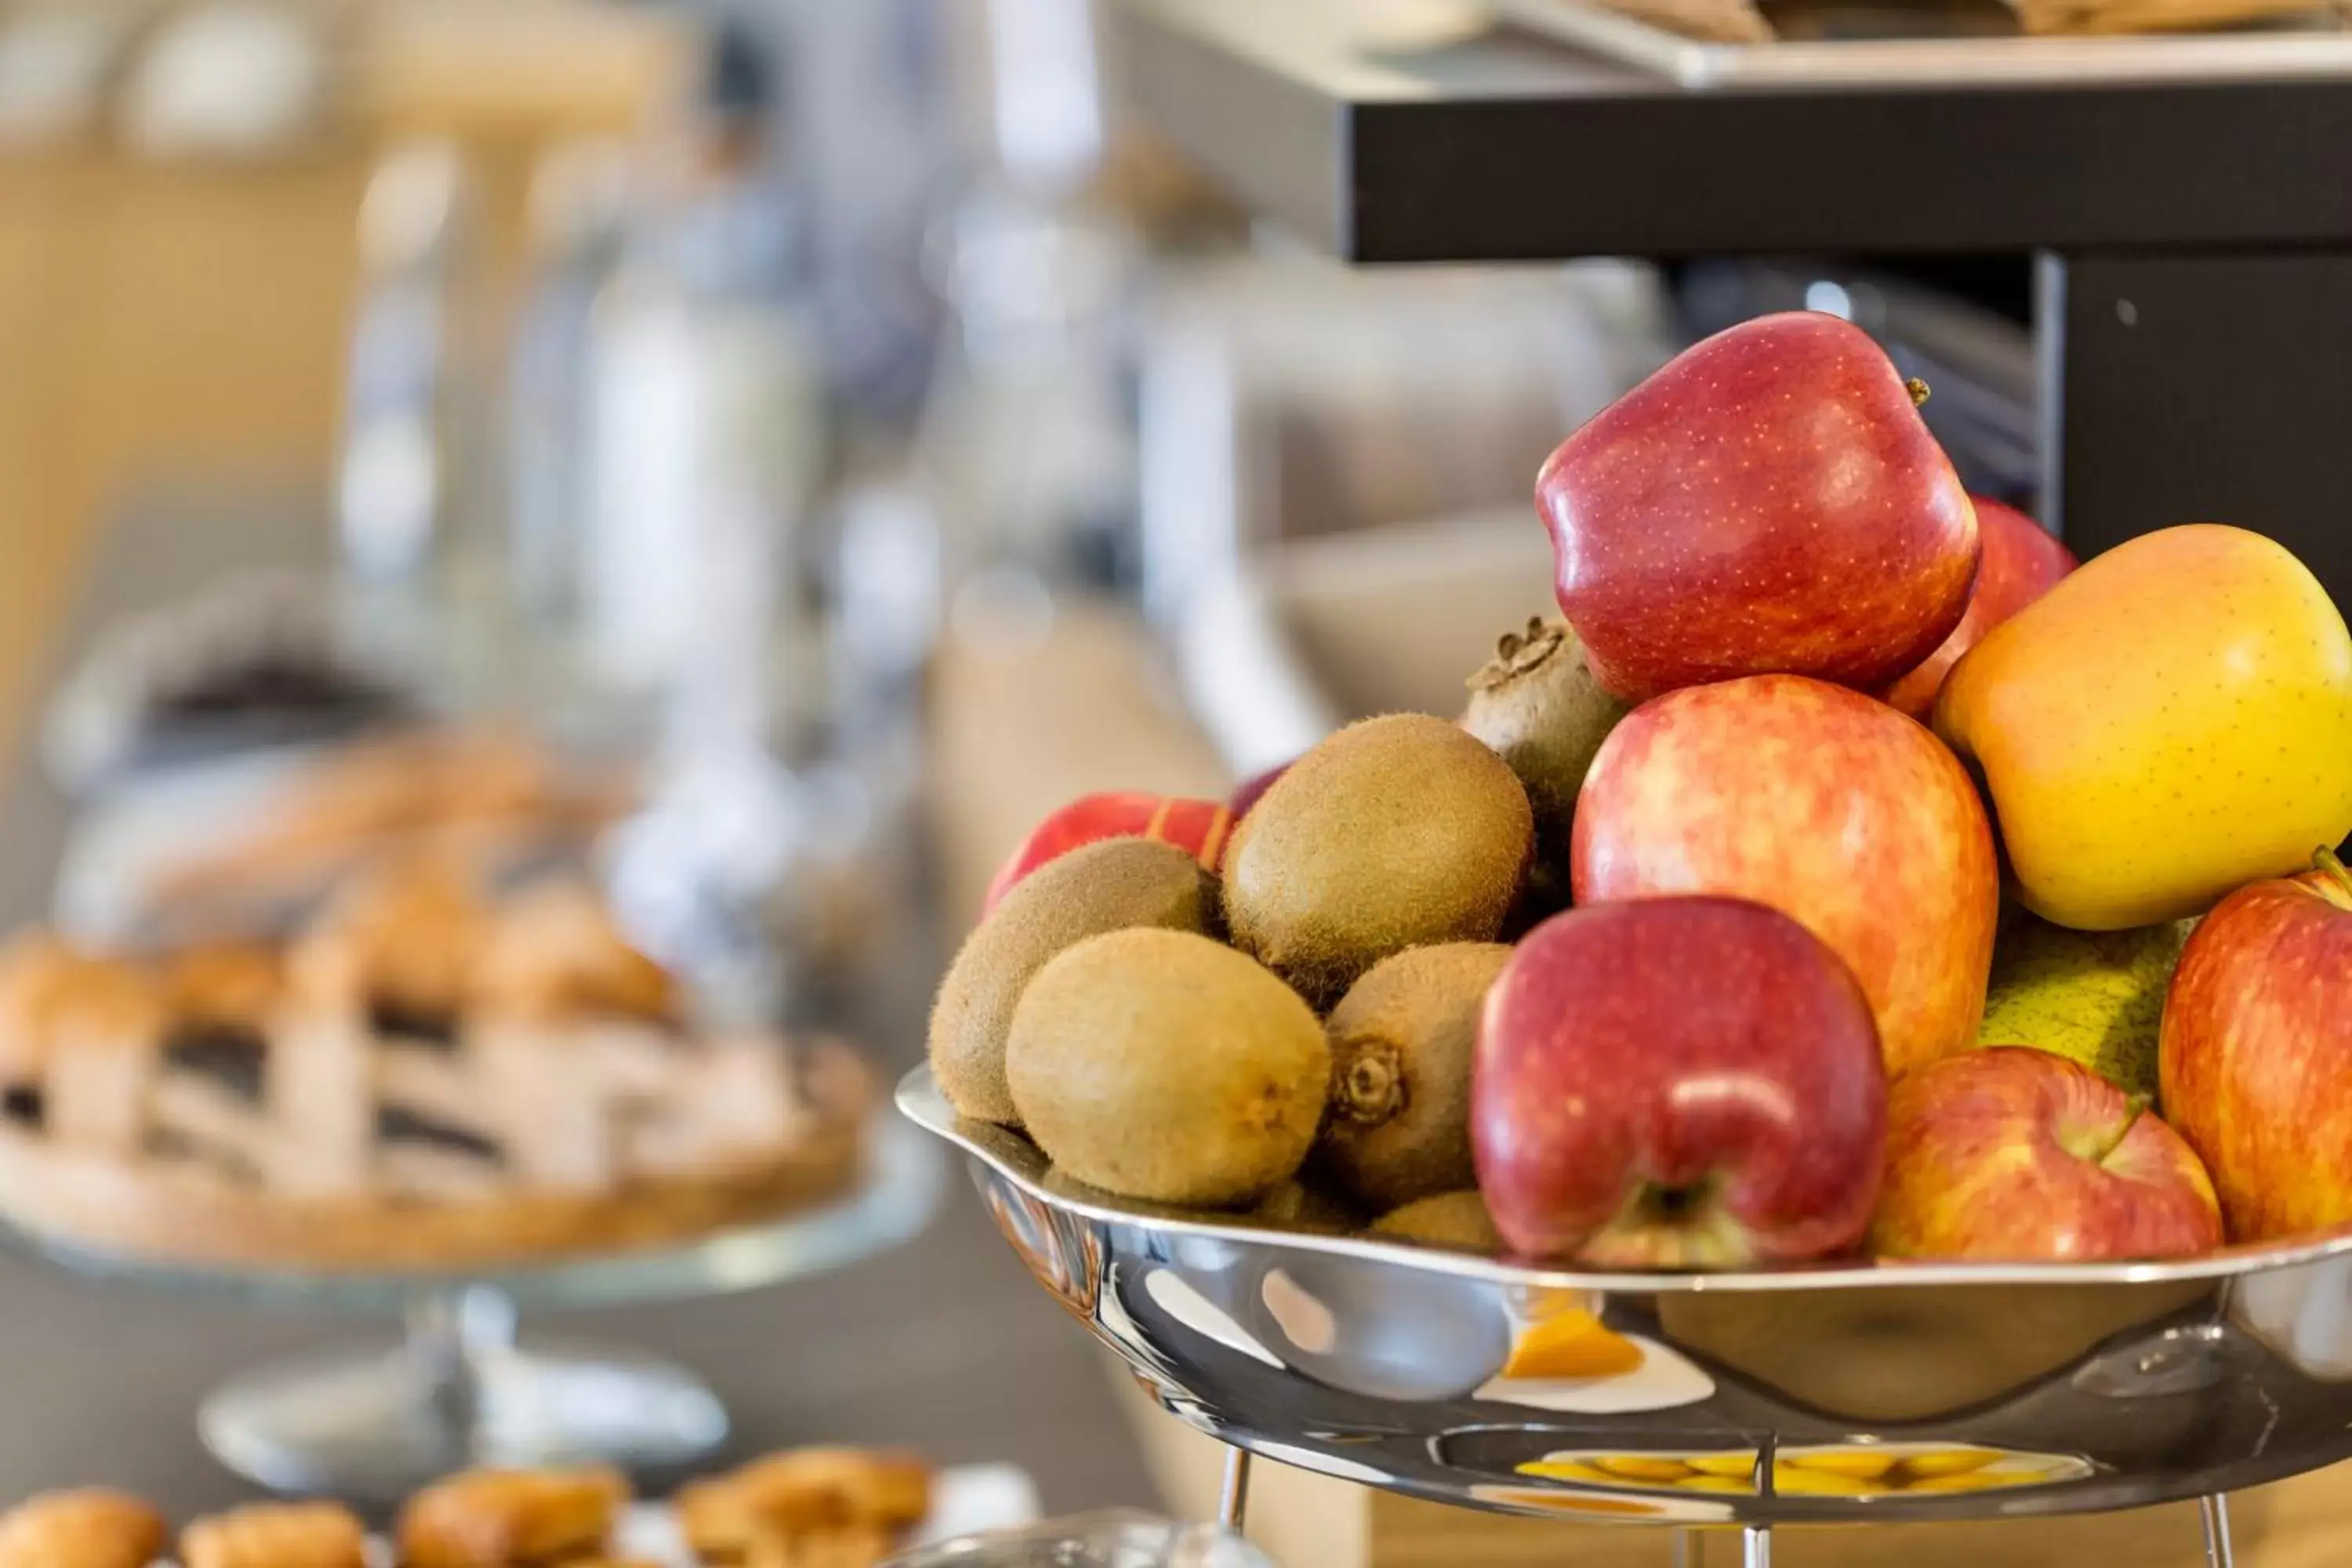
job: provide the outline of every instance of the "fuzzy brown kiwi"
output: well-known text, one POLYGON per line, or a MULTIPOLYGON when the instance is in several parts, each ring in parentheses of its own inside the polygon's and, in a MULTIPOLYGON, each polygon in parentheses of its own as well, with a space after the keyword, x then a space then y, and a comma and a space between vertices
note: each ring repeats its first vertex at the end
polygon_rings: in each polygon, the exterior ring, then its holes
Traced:
POLYGON ((1362 973, 1391 953, 1430 943, 1493 941, 1513 905, 1533 850, 1533 816, 1525 790, 1501 757, 1455 724, 1426 715, 1397 714, 1363 721, 1331 735, 1292 764, 1238 824, 1224 860, 1223 907, 1233 942, 1287 980, 1318 1007, 1329 1005, 1362 973))
POLYGON ((1113 1193, 1075 1178, 1057 1166, 1048 1166, 1040 1183, 1049 1192, 1101 1206, 1155 1217, 1249 1225, 1273 1229, 1326 1235, 1347 1235, 1362 1227, 1361 1215, 1334 1194, 1296 1179, 1280 1183, 1256 1197, 1244 1208, 1221 1208, 1152 1202, 1113 1193))
POLYGON ((940 985, 929 1025, 929 1058, 940 1088, 962 1117, 1015 1126, 1020 1122, 1003 1072, 1005 1040, 1023 988, 1052 958, 1078 941, 1110 931, 1143 926, 1197 932, 1213 929, 1216 916, 1215 883, 1186 851, 1156 840, 1125 837, 1082 847, 1048 863, 1018 883, 968 937, 940 985))
POLYGON ((1483 1198, 1475 1189, 1464 1189, 1424 1197, 1396 1208, 1375 1221, 1367 1233, 1378 1237, 1469 1252, 1497 1254, 1507 1249, 1483 1198))
POLYGON ((1153 1203, 1244 1207, 1295 1176, 1315 1138, 1328 1091, 1329 1053, 1320 1024, 1300 998, 1273 974, 1245 956, 1205 937, 1166 930, 1130 929, 1087 938, 1053 958, 1030 982, 1014 1010, 1004 1063, 1013 1100, 1030 1136, 1063 1174, 1085 1184, 1153 1203))
POLYGON ((1361 1215, 1342 1197, 1313 1181, 1296 1180, 1283 1184, 1264 1195, 1248 1213, 1253 1222, 1276 1229, 1328 1235, 1345 1235, 1361 1227, 1361 1215))
POLYGON ((1535 813, 1538 838, 1546 855, 1565 864, 1576 799, 1596 752, 1611 730, 1629 710, 1628 706, 1601 689, 1588 668, 1580 643, 1566 622, 1531 617, 1524 630, 1504 635, 1494 658, 1467 679, 1470 699, 1459 723, 1503 758, 1522 783, 1535 813))
POLYGON ((1331 1106, 1317 1151, 1318 1164, 1341 1192, 1374 1213, 1475 1183, 1469 1125, 1470 1079, 1479 1014, 1487 989, 1512 954, 1510 947, 1491 943, 1448 943, 1415 948, 1382 960, 1358 980, 1325 1020, 1333 1062, 1331 1106))

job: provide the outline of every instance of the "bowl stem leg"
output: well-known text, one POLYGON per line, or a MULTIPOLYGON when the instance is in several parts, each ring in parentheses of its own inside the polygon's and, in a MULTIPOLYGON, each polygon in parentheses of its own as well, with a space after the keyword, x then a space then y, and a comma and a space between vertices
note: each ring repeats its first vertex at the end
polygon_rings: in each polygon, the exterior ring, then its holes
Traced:
POLYGON ((1252 1456, 1247 1449, 1234 1445, 1228 1451, 1219 1505, 1218 1520, 1223 1526, 1237 1534, 1243 1531, 1245 1521, 1252 1456))
POLYGON ((1704 1568, 1704 1537, 1698 1531, 1686 1529, 1675 1529, 1673 1539, 1671 1563, 1672 1568, 1704 1568))
POLYGON ((2200 1499, 2207 1568, 2235 1568, 2226 1493, 2213 1493, 2200 1499))
POLYGON ((1748 1525, 1742 1529, 1743 1554, 1743 1568, 1770 1568, 1771 1553, 1770 1527, 1767 1525, 1748 1525))

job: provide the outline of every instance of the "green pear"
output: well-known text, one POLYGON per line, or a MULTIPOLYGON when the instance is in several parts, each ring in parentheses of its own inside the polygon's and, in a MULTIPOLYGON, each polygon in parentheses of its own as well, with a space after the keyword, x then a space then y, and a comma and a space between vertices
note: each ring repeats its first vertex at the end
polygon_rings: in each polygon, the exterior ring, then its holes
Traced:
POLYGON ((2063 1057, 2097 1072, 2127 1093, 2156 1095, 2158 1030, 2168 984, 2195 919, 2111 931, 2084 931, 2054 925, 2021 910, 2006 910, 1996 940, 1985 1012, 1978 1035, 1979 1045, 2026 1045, 2063 1057))

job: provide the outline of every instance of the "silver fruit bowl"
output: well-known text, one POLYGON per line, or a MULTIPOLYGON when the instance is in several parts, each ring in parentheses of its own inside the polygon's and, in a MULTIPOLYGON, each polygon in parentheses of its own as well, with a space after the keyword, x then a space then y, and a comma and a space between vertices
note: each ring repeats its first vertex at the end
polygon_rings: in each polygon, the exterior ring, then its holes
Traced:
POLYGON ((1238 1449, 1375 1487, 1475 1509, 1597 1521, 1747 1527, 1751 1562, 1765 1561, 1770 1525, 2024 1516, 2110 1510, 2203 1496, 2212 1560, 2228 1561, 2224 1494, 2352 1458, 2352 1234, 2289 1246, 2231 1248, 2181 1263, 2104 1265, 1843 1264, 1725 1274, 1592 1273, 1149 1208, 1058 1191, 1039 1152, 1017 1133, 958 1119, 924 1069, 902 1081, 897 1103, 912 1121, 962 1149, 994 1220, 1042 1284, 1182 1420, 1238 1449))

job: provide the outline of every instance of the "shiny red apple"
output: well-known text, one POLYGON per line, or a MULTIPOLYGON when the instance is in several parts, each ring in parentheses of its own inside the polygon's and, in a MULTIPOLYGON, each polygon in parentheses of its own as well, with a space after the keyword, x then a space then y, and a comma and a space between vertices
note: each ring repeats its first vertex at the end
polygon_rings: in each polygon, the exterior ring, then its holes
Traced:
POLYGON ((1863 693, 1798 676, 1769 675, 1678 690, 1643 705, 1616 725, 1596 756, 1579 799, 1570 844, 1575 903, 1706 892, 1758 900, 1796 918, 1845 960, 1872 1002, 1888 1070, 1893 1075, 1974 1046, 1988 980, 1999 903, 1993 835, 1975 788, 1959 763, 1926 728, 1863 693))
POLYGON ((2071 1060, 2028 1047, 1992 1047, 1940 1060, 1896 1080, 1888 1096, 1886 1169, 1871 1229, 1871 1248, 1882 1257, 2026 1261, 2100 1261, 2182 1258, 2212 1250, 2224 1239, 2221 1213, 2204 1167, 2178 1132, 2108 1080, 2071 1060))
POLYGON ((1675 898, 1575 909, 1547 921, 1523 939, 1488 992, 1479 1026, 1472 1080, 1473 1145, 1479 1188, 1501 1234, 1517 1253, 1615 1268, 1713 1268, 1816 1258, 1847 1249, 1864 1236, 1881 1173, 1886 1090, 1868 1003, 1842 961, 1794 921, 1758 903, 1725 898, 1675 898))
POLYGON ((1056 858, 1088 844, 1113 837, 1139 837, 1159 839, 1191 852, 1205 869, 1217 870, 1235 815, 1221 803, 1132 792, 1114 792, 1083 795, 1047 816, 1001 867, 985 893, 982 910, 989 910, 1023 878, 1056 858))
POLYGON ((2332 854, 2323 854, 2321 868, 2294 878, 2260 880, 2233 891, 2206 915, 2186 944, 2167 996, 2160 1026, 2159 1090, 2167 1116, 2202 1158, 2216 1187, 2233 1240, 2258 1241, 2318 1232, 2352 1224, 2352 883, 2332 854))
POLYGON ((1980 551, 1975 513, 1952 466, 1919 416, 1911 389, 1869 335, 1836 316, 1795 311, 1761 317, 1720 332, 1688 349, 1567 438, 1540 469, 1535 500, 1555 544, 1557 598, 1601 686, 1631 702, 1694 684, 1761 672, 1794 672, 1875 691, 1930 655, 1962 619, 1980 551))
POLYGON ((2053 534, 2021 511, 1984 497, 1972 497, 1981 540, 1981 560, 1974 587, 1960 623, 1929 658, 1900 678, 1885 694, 1887 702, 1925 723, 1948 669, 1988 632, 2039 597, 2076 567, 2075 558, 2053 534))
POLYGON ((1257 801, 1289 768, 1291 763, 1285 763, 1254 774, 1235 787, 1226 803, 1235 823, 1245 817, 1257 801))

